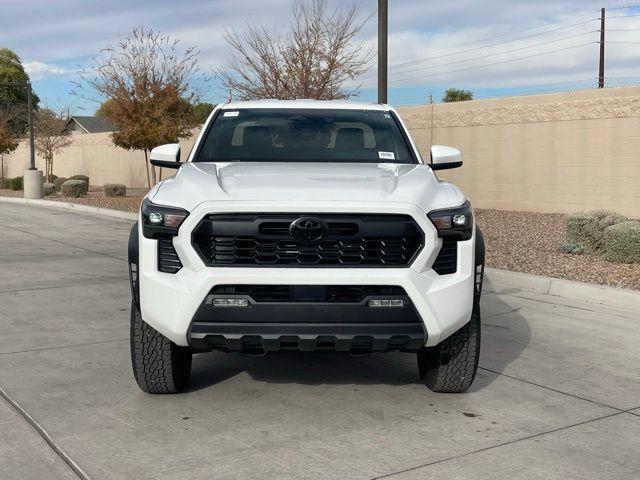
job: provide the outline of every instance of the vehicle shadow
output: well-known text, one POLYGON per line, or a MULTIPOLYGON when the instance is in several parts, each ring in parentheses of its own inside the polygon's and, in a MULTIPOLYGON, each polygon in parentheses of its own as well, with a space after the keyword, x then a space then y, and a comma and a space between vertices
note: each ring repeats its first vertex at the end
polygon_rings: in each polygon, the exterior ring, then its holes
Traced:
MULTIPOLYGON (((191 380, 191 391, 203 389, 244 372, 257 381, 271 383, 293 383, 309 385, 336 384, 348 384, 365 385, 374 384, 403 385, 420 383, 415 354, 394 352, 362 356, 350 356, 344 353, 326 352, 301 353, 297 352, 282 352, 258 357, 231 353, 211 352, 194 356, 191 380)), ((523 352, 529 342, 531 333, 529 325, 518 309, 506 303, 502 297, 491 292, 485 292, 482 299, 483 317, 481 366, 471 391, 478 391, 490 385, 505 368, 523 352)))

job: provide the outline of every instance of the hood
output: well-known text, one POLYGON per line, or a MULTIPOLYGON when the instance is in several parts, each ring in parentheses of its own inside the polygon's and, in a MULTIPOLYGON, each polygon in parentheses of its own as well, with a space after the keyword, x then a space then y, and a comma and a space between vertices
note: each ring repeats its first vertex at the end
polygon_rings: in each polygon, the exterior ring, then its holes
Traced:
POLYGON ((416 204, 427 210, 461 204, 465 199, 457 188, 445 182, 440 182, 427 165, 378 163, 296 163, 274 162, 234 162, 230 163, 187 163, 180 168, 175 176, 164 181, 151 199, 154 203, 177 206, 190 210, 200 203, 206 201, 282 201, 287 203, 301 201, 399 202, 416 204))

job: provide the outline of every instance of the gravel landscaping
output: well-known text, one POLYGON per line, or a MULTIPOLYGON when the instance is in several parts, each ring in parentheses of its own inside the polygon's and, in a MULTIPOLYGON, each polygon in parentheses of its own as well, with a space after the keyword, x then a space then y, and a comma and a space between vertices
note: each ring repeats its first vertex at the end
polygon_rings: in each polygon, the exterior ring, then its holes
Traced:
POLYGON ((488 210, 476 210, 476 219, 482 230, 485 237, 487 261, 487 266, 494 268, 624 288, 640 290, 640 264, 611 263, 590 255, 574 255, 562 253, 558 248, 558 244, 564 232, 565 214, 557 214, 488 210))
MULTIPOLYGON (((574 255, 562 253, 557 247, 564 231, 565 214, 555 214, 476 209, 476 219, 485 236, 487 260, 487 267, 624 288, 640 290, 640 264, 611 263, 591 255, 574 255)), ((141 201, 147 191, 140 189, 128 189, 126 197, 105 197, 101 189, 91 188, 87 197, 77 198, 63 197, 57 194, 45 198, 51 200, 82 204, 131 212, 137 212, 141 201)), ((0 190, 0 195, 22 197, 22 191, 0 190)))

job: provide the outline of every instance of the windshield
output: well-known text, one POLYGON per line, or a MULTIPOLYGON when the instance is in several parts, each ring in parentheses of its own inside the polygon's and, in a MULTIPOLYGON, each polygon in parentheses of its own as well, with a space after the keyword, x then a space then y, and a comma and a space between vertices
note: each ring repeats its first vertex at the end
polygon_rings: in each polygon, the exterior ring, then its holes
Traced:
POLYGON ((195 158, 194 162, 271 161, 316 162, 412 163, 418 163, 410 152, 396 120, 391 112, 375 110, 313 109, 256 109, 221 110, 217 115, 212 126, 206 132, 204 141, 195 158))

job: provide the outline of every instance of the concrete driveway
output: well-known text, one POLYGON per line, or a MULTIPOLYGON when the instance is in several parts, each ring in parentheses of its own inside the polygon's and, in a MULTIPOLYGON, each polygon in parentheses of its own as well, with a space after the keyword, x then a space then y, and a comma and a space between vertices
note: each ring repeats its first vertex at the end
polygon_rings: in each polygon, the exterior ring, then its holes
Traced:
POLYGON ((506 288, 483 295, 483 350, 478 378, 469 393, 460 395, 433 394, 419 383, 414 356, 404 353, 355 358, 334 354, 302 355, 294 354, 257 358, 215 352, 194 357, 192 390, 179 396, 148 396, 139 391, 131 375, 128 340, 130 296, 127 277, 126 244, 130 222, 53 209, 0 203, 0 400, 0 479, 341 479, 387 478, 397 480, 436 478, 469 479, 632 479, 640 475, 640 313, 506 288))

